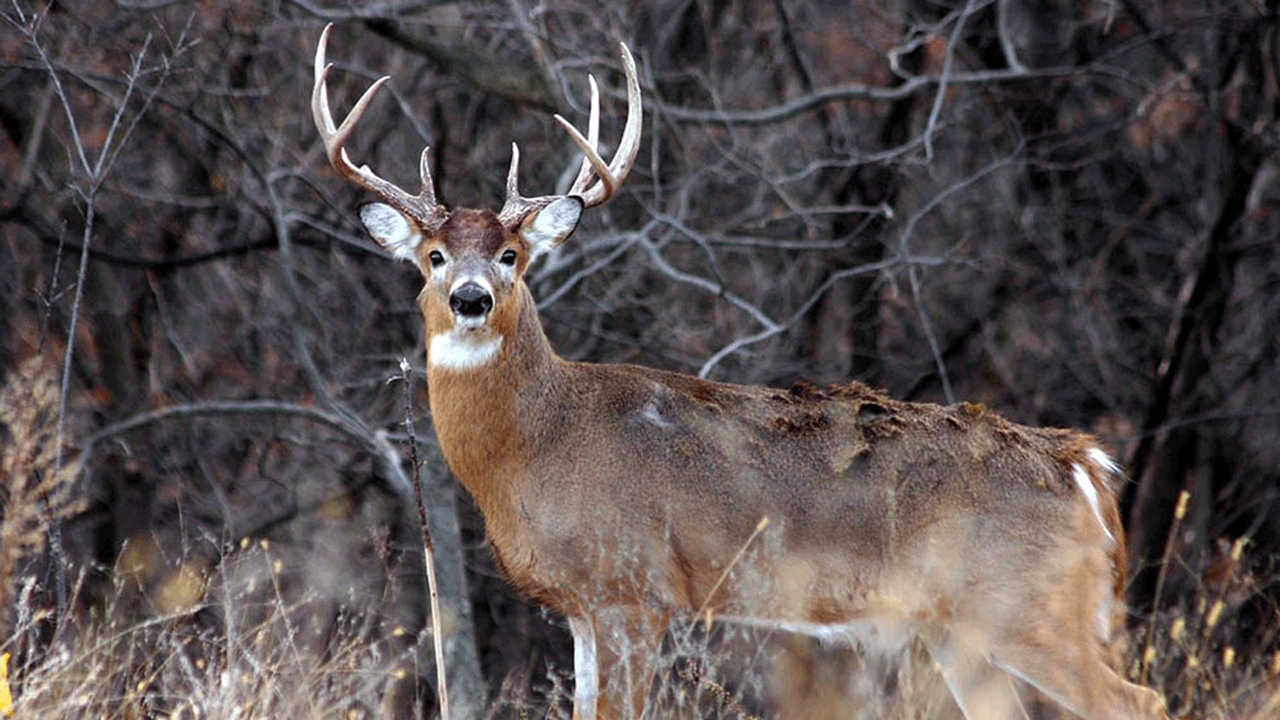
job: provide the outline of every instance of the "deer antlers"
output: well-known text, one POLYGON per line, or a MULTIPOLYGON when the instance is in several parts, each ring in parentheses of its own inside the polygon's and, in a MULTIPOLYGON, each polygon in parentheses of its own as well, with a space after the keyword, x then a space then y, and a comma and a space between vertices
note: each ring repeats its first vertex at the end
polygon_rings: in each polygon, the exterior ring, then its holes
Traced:
MULTIPOLYGON (((424 232, 433 232, 448 217, 448 210, 437 202, 428 162, 428 148, 424 148, 420 158, 421 192, 413 195, 373 173, 367 165, 355 166, 344 147, 375 94, 391 77, 385 76, 377 80, 366 90, 340 125, 335 125, 328 99, 327 77, 332 65, 325 62, 327 43, 332 27, 329 23, 322 33, 316 50, 311 105, 313 119, 320 134, 330 163, 344 177, 361 187, 374 193, 405 215, 417 222, 424 232)), ((607 164, 598 153, 599 117, 599 94, 595 78, 590 76, 591 108, 586 137, 559 114, 553 116, 584 154, 581 168, 566 196, 578 196, 586 208, 602 205, 611 198, 630 172, 638 152, 641 132, 642 104, 634 59, 626 45, 621 43, 621 54, 627 86, 628 112, 621 140, 611 162, 607 164)), ((518 191, 519 148, 513 143, 512 158, 506 185, 506 199, 497 217, 505 227, 515 229, 530 213, 547 206, 562 195, 523 198, 518 191)))
POLYGON ((417 222, 424 231, 434 231, 447 218, 447 210, 436 202, 428 161, 429 147, 423 149, 420 159, 421 192, 415 196, 374 174, 367 165, 356 167, 351 161, 344 146, 351 136, 359 120, 376 93, 391 77, 384 75, 366 90, 340 125, 336 128, 328 101, 327 76, 333 65, 325 63, 325 53, 328 39, 333 26, 330 22, 323 31, 316 50, 311 107, 314 121, 323 141, 329 161, 339 173, 359 186, 372 191, 398 210, 417 222))
MULTIPOLYGON (((626 44, 620 46, 627 86, 628 112, 622 136, 611 163, 606 164, 597 151, 599 128, 599 96, 597 84, 593 76, 589 76, 591 92, 591 106, 587 137, 559 114, 553 116, 585 155, 579 172, 567 195, 581 197, 585 208, 601 205, 609 200, 630 172, 638 152, 641 133, 642 101, 634 60, 626 44), (592 185, 593 178, 598 178, 598 182, 592 185)), ((525 198, 519 195, 517 185, 519 158, 518 145, 512 144, 512 159, 507 180, 507 196, 498 218, 506 227, 513 227, 532 211, 542 208, 560 196, 525 198)))

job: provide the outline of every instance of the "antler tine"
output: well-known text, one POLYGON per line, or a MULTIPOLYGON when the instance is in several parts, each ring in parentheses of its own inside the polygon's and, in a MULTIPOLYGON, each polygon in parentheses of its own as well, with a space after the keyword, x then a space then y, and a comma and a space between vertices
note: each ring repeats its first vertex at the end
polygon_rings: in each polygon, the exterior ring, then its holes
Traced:
MULTIPOLYGON (((609 200, 628 175, 638 154, 642 117, 642 99, 634 59, 626 43, 620 43, 621 54, 627 86, 628 112, 623 134, 611 163, 606 165, 596 150, 596 138, 584 139, 579 131, 561 117, 556 118, 584 153, 584 169, 588 162, 601 182, 587 189, 583 187, 587 182, 580 171, 578 180, 570 192, 582 198, 586 207, 599 205, 609 200)), ((593 120, 599 122, 593 81, 593 120)), ((589 124, 589 134, 593 130, 589 124)))
POLYGON ((428 163, 428 148, 424 149, 420 159, 421 192, 415 196, 372 172, 368 165, 354 166, 345 148, 358 122, 377 92, 391 77, 385 76, 377 80, 364 92, 340 125, 335 124, 328 98, 327 77, 332 66, 325 61, 327 43, 333 26, 330 22, 323 31, 316 50, 311 106, 313 118, 331 164, 340 174, 356 184, 376 194, 397 209, 413 218, 425 229, 432 229, 444 220, 445 210, 437 203, 428 163))
POLYGON ((518 192, 518 175, 520 154, 518 145, 512 142, 512 157, 506 183, 506 196, 503 206, 498 215, 499 222, 509 228, 514 227, 522 221, 530 212, 544 207, 556 198, 552 197, 524 198, 518 192))
POLYGON ((513 198, 519 198, 518 187, 518 174, 520 153, 517 142, 512 142, 512 154, 506 184, 507 201, 509 201, 513 198))
POLYGON ((438 214, 443 214, 443 210, 436 201, 433 179, 430 171, 429 160, 430 146, 425 146, 420 156, 420 178, 421 188, 418 198, 424 198, 436 209, 438 214))
MULTIPOLYGON (((593 75, 588 76, 591 93, 590 109, 587 140, 592 149, 598 151, 599 115, 599 96, 598 87, 593 75)), ((588 158, 584 156, 579 172, 571 186, 568 194, 582 194, 590 180, 593 166, 588 158)))
POLYGON ((560 123, 584 155, 584 170, 587 166, 595 173, 586 173, 580 172, 578 178, 567 194, 577 195, 583 199, 585 207, 591 207, 602 203, 612 196, 616 188, 617 180, 611 169, 601 157, 591 142, 586 138, 571 124, 561 116, 555 115, 555 120, 560 123), (601 181, 589 191, 584 187, 590 180, 593 174, 601 181))
POLYGON ((619 164, 611 168, 620 183, 629 173, 637 157, 641 138, 643 113, 642 106, 642 96, 634 59, 625 43, 620 43, 621 52, 627 84, 628 100, 628 113, 619 147, 613 160, 619 164))

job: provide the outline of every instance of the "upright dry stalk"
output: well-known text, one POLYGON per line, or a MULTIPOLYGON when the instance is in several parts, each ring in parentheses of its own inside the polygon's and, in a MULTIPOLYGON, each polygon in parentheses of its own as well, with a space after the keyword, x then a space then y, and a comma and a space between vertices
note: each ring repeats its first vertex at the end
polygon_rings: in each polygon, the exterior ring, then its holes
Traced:
POLYGON ((408 450, 412 468, 411 477, 419 520, 424 551, 424 564, 428 583, 434 648, 437 671, 440 720, 450 720, 439 598, 434 565, 434 547, 429 529, 419 474, 420 463, 416 449, 417 445, 412 406, 410 366, 406 358, 399 361, 404 390, 405 424, 408 435, 408 450))
POLYGON ((768 516, 763 516, 751 534, 741 546, 730 562, 724 569, 693 616, 696 618, 705 616, 706 625, 709 631, 713 619, 709 607, 713 598, 734 567, 739 563, 752 543, 768 526, 770 522, 768 516))
POLYGON ((1173 521, 1166 540, 1166 544, 1158 574, 1152 602, 1142 659, 1141 683, 1146 683, 1150 667, 1155 658, 1155 650, 1154 641, 1157 611, 1165 582, 1168 565, 1171 559, 1174 543, 1177 536, 1179 527, 1186 515, 1190 497, 1190 492, 1184 489, 1180 494, 1175 509, 1173 521))

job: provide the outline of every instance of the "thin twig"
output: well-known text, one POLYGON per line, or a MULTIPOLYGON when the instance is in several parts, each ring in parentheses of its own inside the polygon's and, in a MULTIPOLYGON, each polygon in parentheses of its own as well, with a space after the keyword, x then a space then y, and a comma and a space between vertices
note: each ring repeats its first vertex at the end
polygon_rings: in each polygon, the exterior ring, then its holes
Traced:
POLYGON ((327 410, 336 414, 351 415, 346 409, 341 407, 335 402, 309 349, 302 328, 301 316, 306 305, 296 275, 289 215, 275 187, 276 177, 270 173, 265 179, 266 196, 271 210, 272 223, 278 250, 280 276, 289 300, 289 320, 287 324, 296 358, 311 390, 316 394, 317 402, 327 410))
POLYGON ((935 134, 948 86, 951 80, 955 49, 966 21, 971 14, 977 9, 977 0, 969 0, 958 18, 946 47, 942 71, 924 133, 925 156, 927 161, 933 161, 933 138, 935 134))
POLYGON ((567 293, 581 281, 608 266, 627 251, 646 234, 643 230, 632 234, 617 245, 611 252, 584 268, 579 269, 544 298, 537 302, 537 308, 540 312, 551 306, 567 293))
POLYGON ((50 275, 47 292, 40 299, 43 305, 37 343, 37 353, 43 352, 44 343, 47 337, 54 306, 61 297, 65 291, 58 288, 58 282, 61 271, 63 259, 66 254, 66 229, 64 225, 58 234, 57 249, 55 255, 53 271, 50 275))
MULTIPOLYGON (((967 188, 993 172, 1012 163, 1012 157, 997 160, 982 168, 972 175, 947 187, 932 198, 918 211, 909 218, 898 238, 898 256, 904 258, 910 256, 910 239, 918 223, 949 197, 967 188)), ((908 265, 908 278, 912 293, 913 304, 925 335, 942 384, 945 398, 948 404, 954 404, 955 400, 940 347, 933 330, 929 316, 924 307, 920 294, 920 284, 917 270, 914 265, 908 265)))
POLYGON ((997 11, 997 30, 1002 50, 1006 63, 1010 70, 1021 73, 1026 73, 1028 69, 1018 58, 1016 48, 1013 43, 1012 34, 1010 27, 1010 10, 1011 0, 998 0, 997 11))
POLYGON ((428 583, 434 648, 437 671, 438 695, 440 710, 440 720, 449 720, 450 716, 446 677, 446 670, 443 645, 443 635, 438 587, 435 571, 434 546, 428 524, 426 510, 421 487, 420 472, 413 412, 410 367, 408 360, 402 357, 400 364, 404 393, 405 425, 408 436, 407 443, 412 468, 411 476, 424 549, 424 565, 428 583))
POLYGON ((671 265, 661 253, 660 249, 646 236, 640 244, 648 253, 656 268, 668 277, 680 283, 690 285, 723 299, 749 315, 760 324, 769 329, 781 329, 778 323, 771 318, 762 310, 736 294, 728 291, 720 284, 698 275, 682 271, 671 265))
POLYGON ((948 405, 955 404, 954 393, 946 371, 945 362, 928 314, 921 299, 920 290, 919 274, 915 266, 908 266, 908 279, 912 294, 913 303, 933 359, 937 368, 942 385, 945 401, 948 405))
POLYGON ((727 357, 741 349, 775 336, 795 326, 830 289, 840 282, 856 276, 886 272, 901 265, 940 265, 948 261, 944 258, 933 256, 894 256, 880 261, 853 266, 833 273, 811 293, 795 312, 785 322, 751 335, 741 337, 725 345, 704 362, 697 374, 699 378, 706 378, 714 368, 727 357))
POLYGON ((706 624, 709 629, 712 619, 709 608, 711 601, 732 570, 741 560, 752 543, 768 526, 770 522, 768 516, 763 516, 747 540, 742 544, 733 558, 720 575, 710 590, 695 614, 695 618, 701 617, 705 614, 706 624))

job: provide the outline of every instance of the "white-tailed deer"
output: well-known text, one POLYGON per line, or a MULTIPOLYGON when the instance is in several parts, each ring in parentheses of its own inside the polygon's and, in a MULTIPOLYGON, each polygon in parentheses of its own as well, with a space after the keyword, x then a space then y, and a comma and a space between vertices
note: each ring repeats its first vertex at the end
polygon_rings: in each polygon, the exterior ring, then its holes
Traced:
POLYGON ((586 158, 568 194, 524 199, 517 191, 518 150, 514 148, 502 210, 447 209, 436 202, 425 149, 420 162, 422 189, 416 196, 353 164, 343 147, 384 77, 366 91, 340 126, 335 126, 327 100, 326 29, 316 51, 312 110, 330 161, 340 174, 384 200, 362 206, 360 216, 369 233, 395 256, 416 262, 426 281, 418 301, 426 321, 429 406, 444 457, 483 513, 493 551, 506 577, 523 592, 568 617, 575 644, 575 717, 639 717, 651 687, 652 659, 671 618, 697 614, 893 650, 914 636, 924 640, 966 718, 1026 718, 1009 676, 1020 678, 1081 717, 1097 720, 1166 719, 1160 695, 1124 680, 1106 664, 1104 651, 1122 611, 1126 558, 1116 499, 1118 468, 1092 437, 1075 431, 1017 426, 975 404, 944 406, 900 402, 858 383, 824 389, 801 385, 788 390, 725 384, 643 367, 566 362, 550 347, 523 276, 534 257, 562 243, 576 229, 582 210, 608 201, 627 175, 639 150, 641 98, 633 60, 623 45, 629 114, 612 163, 599 157, 596 84, 586 137, 556 115, 586 158))

